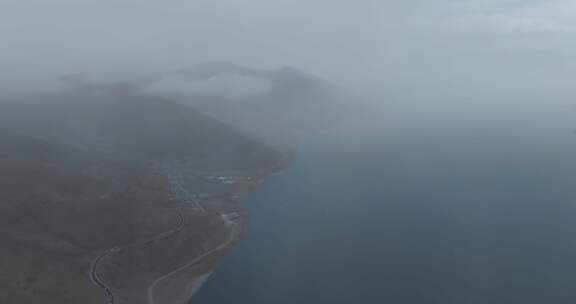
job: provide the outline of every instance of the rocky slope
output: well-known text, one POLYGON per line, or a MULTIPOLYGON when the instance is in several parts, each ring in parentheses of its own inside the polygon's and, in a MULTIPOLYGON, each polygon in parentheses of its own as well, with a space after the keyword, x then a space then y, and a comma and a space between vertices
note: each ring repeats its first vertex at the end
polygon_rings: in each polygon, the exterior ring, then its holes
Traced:
POLYGON ((75 76, 66 79, 73 87, 63 92, 0 99, 0 235, 3 243, 0 249, 0 303, 186 304, 228 248, 242 236, 246 215, 238 203, 242 195, 257 188, 266 177, 289 163, 291 156, 290 147, 304 135, 324 126, 334 118, 327 106, 329 91, 312 77, 291 69, 268 71, 249 69, 227 64, 209 64, 175 73, 191 81, 200 81, 229 73, 264 80, 269 84, 263 94, 231 98, 216 94, 187 96, 183 98, 152 93, 146 89, 169 76, 153 77, 137 82, 94 84, 75 76))
MULTIPOLYGON (((112 301, 116 303, 147 303, 148 287, 158 278, 185 264, 229 239, 237 239, 240 230, 230 237, 230 227, 222 219, 222 214, 234 214, 234 225, 240 226, 243 220, 236 200, 243 191, 248 191, 278 164, 282 154, 191 108, 160 98, 153 98, 136 93, 100 92, 58 94, 3 102, 0 117, 0 221, 3 244, 0 248, 0 303, 104 303, 112 301)), ((222 252, 215 251, 186 272, 179 273, 180 279, 169 278, 182 285, 182 295, 173 301, 164 296, 161 303, 182 303, 188 291, 185 287, 198 276, 208 271, 222 252)), ((153 293, 162 294, 163 285, 158 285, 153 293)))

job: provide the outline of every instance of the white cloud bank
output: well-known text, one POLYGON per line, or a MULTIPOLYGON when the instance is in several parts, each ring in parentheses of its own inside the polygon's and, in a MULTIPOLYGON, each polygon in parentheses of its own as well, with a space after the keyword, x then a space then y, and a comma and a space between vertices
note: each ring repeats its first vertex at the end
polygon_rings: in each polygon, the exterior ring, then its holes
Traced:
POLYGON ((224 74, 204 80, 199 80, 195 81, 175 75, 169 75, 154 83, 149 86, 146 91, 152 94, 157 94, 167 96, 185 97, 202 96, 219 96, 228 98, 235 100, 246 98, 253 96, 260 96, 266 93, 270 89, 270 84, 269 80, 251 78, 238 75, 228 74, 224 74))
POLYGON ((486 1, 475 0, 456 5, 457 9, 467 12, 456 18, 458 27, 464 30, 496 31, 506 33, 525 33, 529 34, 548 33, 576 33, 576 1, 570 0, 523 1, 486 1))

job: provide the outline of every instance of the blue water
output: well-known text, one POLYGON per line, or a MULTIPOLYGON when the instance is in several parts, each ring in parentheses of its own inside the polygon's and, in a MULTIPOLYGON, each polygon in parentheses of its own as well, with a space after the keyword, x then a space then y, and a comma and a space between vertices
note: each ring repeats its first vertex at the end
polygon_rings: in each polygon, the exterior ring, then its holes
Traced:
POLYGON ((572 131, 576 121, 573 114, 524 110, 519 113, 512 111, 494 117, 487 114, 446 116, 442 119, 414 117, 403 117, 387 123, 386 128, 362 139, 325 136, 304 146, 299 159, 283 174, 275 176, 263 187, 247 199, 245 205, 252 212, 248 235, 225 260, 193 302, 205 304, 362 303, 421 304, 503 303, 542 304, 576 303, 576 140, 572 131))

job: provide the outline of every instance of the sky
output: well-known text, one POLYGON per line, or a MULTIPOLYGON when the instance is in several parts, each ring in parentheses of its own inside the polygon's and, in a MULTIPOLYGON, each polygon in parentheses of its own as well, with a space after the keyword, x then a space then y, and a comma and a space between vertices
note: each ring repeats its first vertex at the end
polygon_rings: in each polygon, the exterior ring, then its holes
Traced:
POLYGON ((250 66, 267 68, 293 66, 361 91, 400 89, 418 86, 422 88, 454 85, 460 88, 502 90, 514 90, 534 84, 545 89, 569 89, 575 67, 576 41, 576 2, 567 0, 260 0, 0 0, 0 86, 4 88, 21 89, 56 79, 62 74, 75 73, 128 75, 177 69, 206 61, 229 61, 250 66))

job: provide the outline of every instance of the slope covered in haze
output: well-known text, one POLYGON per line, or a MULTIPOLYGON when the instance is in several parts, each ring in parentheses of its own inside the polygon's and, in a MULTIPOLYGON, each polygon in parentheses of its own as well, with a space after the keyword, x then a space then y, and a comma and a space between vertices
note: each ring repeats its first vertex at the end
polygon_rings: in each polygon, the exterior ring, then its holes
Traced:
POLYGON ((181 103, 191 105, 205 114, 232 125, 243 131, 275 144, 293 145, 307 137, 312 133, 347 123, 351 117, 356 116, 363 111, 360 105, 350 102, 352 98, 346 95, 342 90, 311 74, 289 67, 269 70, 255 69, 224 62, 213 62, 161 75, 148 83, 146 90, 155 94, 171 96, 181 103))
MULTIPOLYGON (((3 245, 0 251, 0 271, 3 275, 0 287, 1 303, 105 303, 105 293, 90 281, 90 270, 99 253, 111 248, 147 240, 174 227, 179 221, 178 216, 185 210, 187 238, 179 238, 181 257, 171 263, 184 263, 186 251, 192 257, 204 244, 218 240, 221 227, 213 221, 216 210, 199 211, 191 207, 186 196, 173 192, 174 176, 188 176, 193 174, 225 171, 231 174, 257 175, 274 168, 282 156, 279 152, 225 125, 190 108, 165 99, 148 97, 134 92, 116 93, 103 89, 96 92, 70 93, 3 101, 0 122, 0 202, 3 245)), ((140 278, 144 285, 147 279, 166 272, 173 266, 149 257, 140 260, 140 278)), ((208 194, 217 195, 235 190, 226 185, 212 187, 208 194)), ((110 279, 121 281, 121 276, 131 276, 127 270, 110 279)), ((188 188, 198 188, 201 183, 190 180, 188 188)), ((154 244, 141 248, 142 253, 153 249, 154 244)), ((122 287, 117 287, 119 295, 125 291, 122 287)), ((137 302, 128 297, 127 301, 137 302)))
POLYGON ((178 98, 149 89, 165 78, 142 81, 99 84, 72 77, 72 87, 64 91, 1 99, 0 104, 0 201, 0 234, 5 242, 0 249, 0 303, 135 303, 183 303, 187 301, 228 247, 240 237, 245 223, 244 210, 237 204, 243 194, 254 189, 270 174, 288 164, 293 145, 303 135, 324 127, 331 120, 328 90, 312 77, 291 69, 265 71, 224 64, 210 64, 176 73, 180 77, 197 80, 231 74, 264 80, 268 86, 264 93, 223 97, 217 94, 192 95, 178 98))

